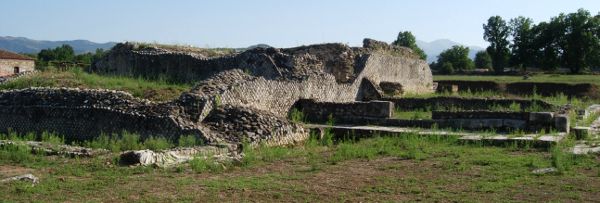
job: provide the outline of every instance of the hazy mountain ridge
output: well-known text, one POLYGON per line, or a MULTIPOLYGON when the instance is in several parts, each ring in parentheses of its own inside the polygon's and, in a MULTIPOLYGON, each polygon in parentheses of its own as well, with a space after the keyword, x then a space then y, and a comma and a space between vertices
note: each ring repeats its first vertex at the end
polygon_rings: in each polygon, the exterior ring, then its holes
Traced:
MULTIPOLYGON (((455 45, 461 45, 465 46, 465 45, 446 39, 440 39, 430 42, 428 42, 417 40, 417 44, 427 55, 427 62, 430 63, 434 61, 437 61, 437 56, 443 51, 450 48, 455 45)), ((483 50, 485 50, 486 49, 478 46, 467 46, 470 50, 469 57, 473 59, 475 56, 476 52, 483 50)))
POLYGON ((37 53, 43 49, 54 48, 62 45, 67 44, 73 47, 74 51, 78 54, 88 52, 95 52, 96 49, 100 48, 106 50, 110 49, 116 44, 115 42, 99 43, 93 42, 86 40, 71 40, 59 41, 39 40, 35 40, 23 37, 0 36, 0 49, 2 49, 18 53, 37 53))

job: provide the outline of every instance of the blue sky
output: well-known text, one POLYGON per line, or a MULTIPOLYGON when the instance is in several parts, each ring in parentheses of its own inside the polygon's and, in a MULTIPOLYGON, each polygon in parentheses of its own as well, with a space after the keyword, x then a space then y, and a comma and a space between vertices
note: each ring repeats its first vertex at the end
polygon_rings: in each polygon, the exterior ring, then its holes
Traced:
POLYGON ((566 13, 573 12, 580 8, 584 8, 595 14, 600 11, 600 0, 454 0, 450 1, 434 0, 397 1, 389 0, 254 0, 218 0, 213 1, 171 0, 101 0, 93 1, 71 0, 1 0, 0 5, 0 36, 20 36, 35 39, 58 40, 86 39, 98 42, 117 41, 140 41, 183 44, 187 44, 205 47, 244 47, 259 43, 265 43, 279 47, 286 47, 325 42, 340 42, 352 45, 360 45, 363 38, 367 37, 391 42, 401 30, 412 31, 419 40, 429 41, 445 38, 468 45, 486 46, 487 44, 482 38, 482 25, 491 15, 499 15, 506 19, 516 17, 520 15, 533 18, 535 22, 546 21, 562 12, 566 13))

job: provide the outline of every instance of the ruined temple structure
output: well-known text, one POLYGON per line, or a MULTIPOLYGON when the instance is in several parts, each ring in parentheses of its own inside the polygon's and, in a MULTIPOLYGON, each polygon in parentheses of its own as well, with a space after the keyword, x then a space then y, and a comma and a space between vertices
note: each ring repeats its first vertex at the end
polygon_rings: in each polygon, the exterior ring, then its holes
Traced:
POLYGON ((299 100, 308 99, 320 102, 346 102, 377 100, 389 91, 395 94, 416 93, 431 93, 433 84, 431 72, 428 64, 407 48, 391 46, 383 42, 365 39, 363 47, 351 47, 339 43, 313 45, 282 49, 272 48, 257 48, 238 53, 209 57, 200 54, 157 47, 142 47, 129 43, 118 44, 103 58, 93 64, 88 71, 103 74, 153 78, 162 78, 182 82, 192 82, 196 84, 190 91, 184 93, 174 101, 159 103, 134 98, 128 93, 104 90, 57 89, 37 88, 0 92, 0 129, 12 129, 16 131, 37 130, 49 130, 64 134, 73 139, 83 139, 103 133, 133 132, 146 136, 152 135, 176 138, 184 134, 196 135, 209 143, 238 143, 244 140, 271 145, 283 145, 296 143, 308 138, 308 131, 301 126, 288 120, 288 115, 299 100))

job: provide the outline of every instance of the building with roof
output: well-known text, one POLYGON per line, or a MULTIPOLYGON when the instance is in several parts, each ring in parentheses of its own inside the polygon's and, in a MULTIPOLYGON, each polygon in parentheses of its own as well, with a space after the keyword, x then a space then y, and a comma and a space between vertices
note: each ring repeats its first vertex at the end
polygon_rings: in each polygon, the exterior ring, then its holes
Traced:
POLYGON ((8 76, 24 72, 34 71, 35 65, 35 60, 32 58, 11 52, 0 49, 0 77, 4 76, 8 76))

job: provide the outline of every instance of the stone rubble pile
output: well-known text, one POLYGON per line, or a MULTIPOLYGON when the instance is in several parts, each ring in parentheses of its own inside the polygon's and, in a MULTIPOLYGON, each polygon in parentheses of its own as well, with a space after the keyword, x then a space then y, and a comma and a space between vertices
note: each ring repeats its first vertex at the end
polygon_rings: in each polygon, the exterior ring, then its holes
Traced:
POLYGON ((228 105, 227 106, 215 108, 205 120, 205 124, 213 131, 222 132, 225 140, 232 143, 240 143, 244 142, 255 143, 261 143, 261 141, 269 141, 281 142, 273 144, 292 144, 295 140, 300 141, 304 139, 306 132, 300 125, 293 123, 284 118, 274 116, 267 112, 246 108, 238 108, 228 105))

